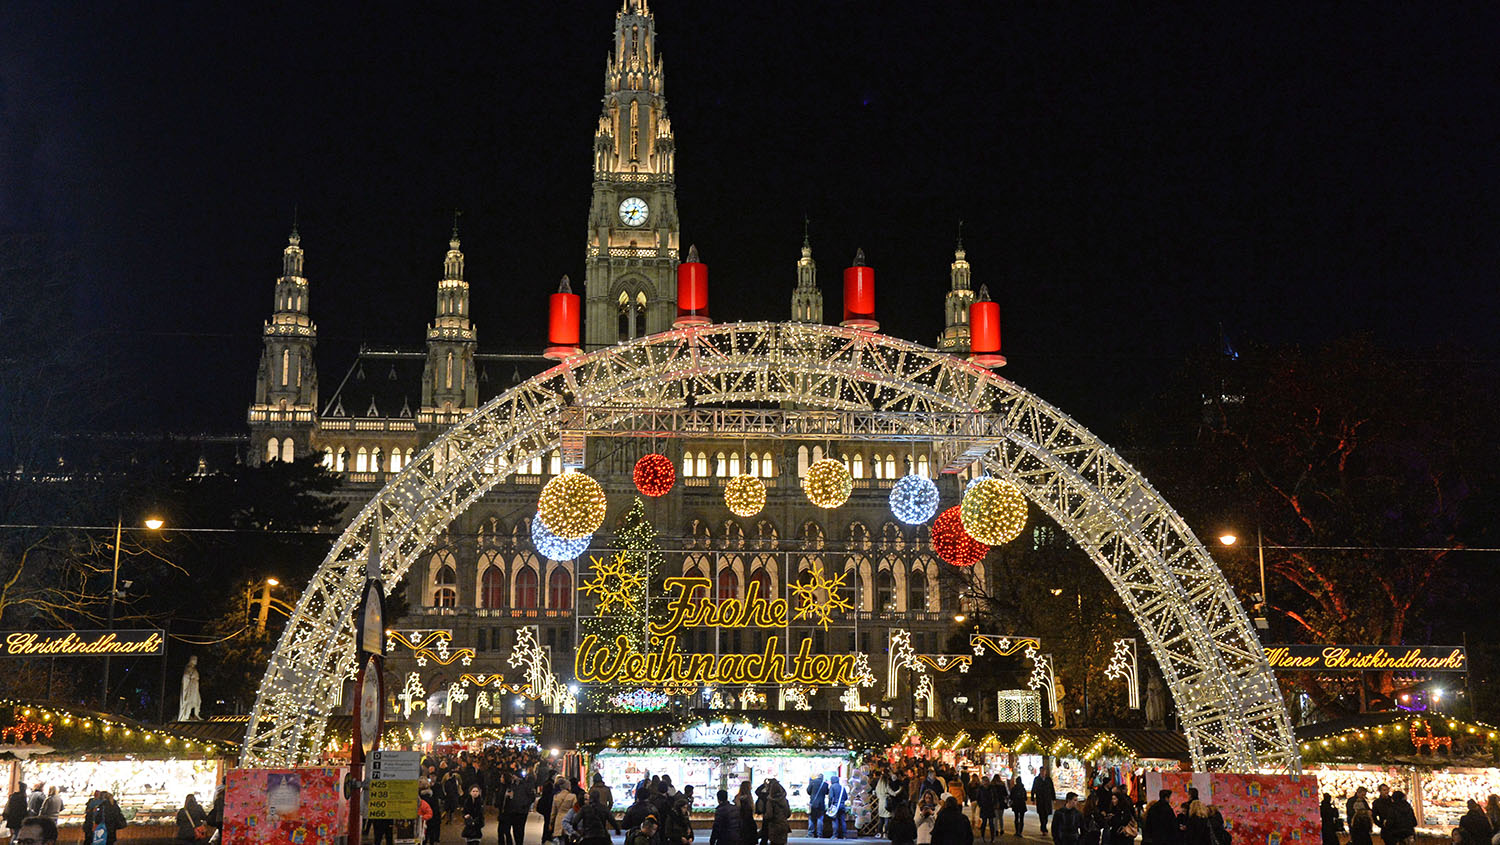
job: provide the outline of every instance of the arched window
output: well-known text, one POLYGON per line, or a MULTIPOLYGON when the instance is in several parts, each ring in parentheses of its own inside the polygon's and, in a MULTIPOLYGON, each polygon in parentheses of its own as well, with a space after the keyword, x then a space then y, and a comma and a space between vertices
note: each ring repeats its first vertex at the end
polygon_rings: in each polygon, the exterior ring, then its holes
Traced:
POLYGON ((695 519, 690 526, 689 535, 689 546, 697 548, 709 548, 711 540, 711 532, 707 524, 699 519, 695 519))
POLYGON ((324 447, 324 453, 322 462, 322 466, 327 470, 332 470, 334 466, 334 455, 331 447, 324 447))
POLYGON ((506 581, 504 573, 501 567, 492 563, 485 569, 481 578, 480 606, 484 608, 498 609, 506 607, 506 581))
POLYGON ((770 451, 762 454, 761 467, 761 476, 768 478, 774 476, 774 466, 770 451))
POLYGON ((721 451, 716 454, 715 467, 715 473, 717 477, 725 477, 728 466, 724 452, 721 451))
POLYGON ((573 594, 571 576, 565 567, 559 566, 553 570, 549 577, 548 588, 548 608, 562 610, 572 610, 573 594))
POLYGON ((746 469, 746 474, 759 477, 760 473, 759 460, 759 455, 752 451, 747 454, 746 469))
POLYGON ((403 465, 403 452, 398 448, 392 450, 389 459, 389 469, 391 473, 396 473, 400 471, 403 465))
POLYGON ((562 467, 560 449, 555 449, 550 453, 549 464, 549 474, 554 475, 558 475, 562 473, 562 467))
POLYGON ((869 529, 861 522, 857 521, 850 525, 848 536, 848 541, 851 548, 862 550, 868 550, 871 546, 871 537, 869 529))
POLYGON ((729 464, 729 469, 728 473, 731 478, 741 474, 740 454, 736 451, 730 453, 729 464))
POLYGON ((804 549, 822 549, 825 545, 825 536, 822 528, 814 522, 808 521, 803 524, 801 531, 801 544, 804 549))
POLYGON ((717 597, 720 601, 738 597, 738 578, 730 568, 727 567, 720 569, 718 579, 717 597))
POLYGON ((809 458, 809 451, 807 446, 803 445, 798 447, 798 468, 797 472, 799 478, 805 476, 810 463, 809 458))
POLYGON ((908 579, 908 609, 915 611, 922 611, 927 609, 927 600, 926 577, 920 569, 913 569, 908 579))
POLYGON ((374 447, 372 450, 370 465, 370 472, 380 472, 383 462, 383 457, 382 450, 378 447, 374 447))
POLYGON ((745 532, 741 525, 733 520, 727 520, 721 525, 720 548, 742 549, 745 545, 745 532))
POLYGON ((707 564, 707 558, 701 555, 690 556, 685 562, 684 569, 684 577, 689 578, 705 578, 707 577, 703 566, 707 564))
POLYGON ((887 608, 891 608, 894 594, 892 574, 889 569, 882 569, 876 575, 875 603, 877 612, 885 612, 887 608))
POLYGON ((266 461, 274 461, 279 459, 280 453, 280 443, 277 438, 273 437, 268 440, 266 454, 266 461))
POLYGON ((366 447, 361 446, 358 450, 355 465, 355 472, 368 472, 368 452, 366 447))
POLYGON ((285 462, 292 462, 295 456, 294 447, 294 442, 293 438, 289 437, 282 442, 281 459, 285 462))
POLYGON ((925 454, 918 457, 916 464, 916 470, 917 474, 923 477, 930 477, 929 458, 925 454))
POLYGON ((897 478, 896 469, 896 458, 894 454, 888 453, 885 459, 885 478, 889 479, 893 479, 897 478))
POLYGON ((873 456, 871 463, 872 475, 873 479, 881 480, 886 477, 883 468, 882 464, 878 456, 873 456))
POLYGON ((281 369, 281 385, 286 387, 289 383, 290 357, 288 349, 283 348, 282 352, 281 369))
POLYGON ((431 575, 432 593, 431 605, 439 607, 454 607, 457 602, 457 583, 456 560, 452 553, 447 551, 439 551, 433 555, 429 563, 431 575))
POLYGON ((757 548, 776 548, 779 539, 777 530, 773 524, 764 519, 758 521, 756 528, 756 544, 757 548))
POLYGON ((815 462, 824 459, 824 451, 822 446, 814 446, 812 450, 812 461, 815 462))
POLYGON ((862 454, 856 452, 852 457, 851 475, 855 478, 864 478, 864 460, 862 454))
POLYGON ((708 459, 706 452, 701 451, 697 453, 696 462, 696 476, 705 477, 709 476, 708 459))
POLYGON ((766 569, 762 566, 757 568, 749 578, 749 582, 757 585, 758 595, 762 598, 769 599, 773 598, 771 579, 766 569))
POLYGON ((532 475, 540 475, 542 471, 542 458, 539 454, 532 457, 526 465, 526 473, 532 475))
POLYGON ((694 477, 694 458, 691 452, 684 452, 682 463, 682 475, 685 477, 694 477))
POLYGON ((535 609, 538 605, 538 576, 535 568, 529 565, 523 565, 516 573, 514 580, 515 596, 514 607, 525 609, 535 609))
POLYGON ((446 354, 445 371, 445 389, 452 389, 453 385, 453 374, 454 356, 451 351, 446 354))
POLYGON ((348 452, 345 447, 341 446, 337 450, 336 465, 335 470, 339 472, 343 472, 347 469, 348 456, 348 452))
POLYGON ((899 526, 892 521, 888 521, 883 524, 881 531, 881 542, 884 548, 904 549, 906 545, 906 541, 899 526))

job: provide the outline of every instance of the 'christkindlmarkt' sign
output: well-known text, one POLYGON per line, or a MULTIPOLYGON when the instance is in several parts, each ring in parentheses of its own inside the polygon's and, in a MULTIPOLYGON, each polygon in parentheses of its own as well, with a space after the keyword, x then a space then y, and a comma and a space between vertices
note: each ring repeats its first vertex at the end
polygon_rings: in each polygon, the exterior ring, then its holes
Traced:
POLYGON ((1463 647, 1443 646, 1313 645, 1273 645, 1265 647, 1272 669, 1283 671, 1325 671, 1346 672, 1369 671, 1461 672, 1468 670, 1466 651, 1463 647))
MULTIPOLYGON (((685 627, 784 629, 788 625, 789 607, 786 599, 767 600, 759 595, 759 581, 750 581, 743 601, 733 598, 716 601, 704 599, 712 583, 708 578, 676 577, 664 581, 670 595, 666 622, 650 622, 650 638, 655 650, 646 655, 634 649, 628 637, 622 635, 607 643, 594 634, 585 636, 575 656, 575 676, 579 682, 648 687, 688 688, 704 685, 853 685, 861 679, 856 654, 811 654, 812 639, 803 639, 796 654, 783 654, 779 636, 767 636, 763 651, 752 654, 685 654, 678 651, 676 632, 685 627)), ((796 610, 797 618, 807 618, 840 608, 836 585, 823 596, 810 597, 796 610)))
POLYGON ((120 656, 159 656, 165 653, 165 633, 159 629, 131 629, 127 630, 30 631, 0 632, 0 656, 12 657, 27 656, 70 657, 120 656))

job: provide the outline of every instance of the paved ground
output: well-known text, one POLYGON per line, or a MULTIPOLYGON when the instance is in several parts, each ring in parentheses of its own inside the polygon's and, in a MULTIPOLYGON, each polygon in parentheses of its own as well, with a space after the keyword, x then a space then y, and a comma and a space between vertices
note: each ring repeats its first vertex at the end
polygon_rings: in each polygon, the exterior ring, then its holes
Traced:
MULTIPOLYGON (((1039 830, 1038 820, 1034 813, 1028 813, 1025 822, 1025 830, 1021 839, 1009 834, 991 840, 977 839, 975 845, 987 845, 992 842, 996 845, 1010 845, 1023 841, 1050 842, 1050 836, 1043 837, 1039 830)), ((818 842, 831 844, 831 840, 809 837, 805 835, 805 822, 793 819, 793 835, 789 838, 788 845, 813 845, 818 842)), ((528 822, 525 845, 541 845, 542 822, 540 816, 532 814, 528 822)), ((445 845, 462 845, 461 824, 444 824, 441 831, 441 842, 445 845)), ((497 821, 492 817, 487 822, 482 845, 497 845, 497 821)), ((707 845, 709 832, 705 825, 697 830, 697 845, 707 845)), ((861 841, 875 845, 888 840, 867 838, 861 841)), ((619 845, 624 841, 624 835, 615 835, 612 840, 619 845)), ((1008 831, 1013 823, 1013 816, 1007 815, 1008 831)))

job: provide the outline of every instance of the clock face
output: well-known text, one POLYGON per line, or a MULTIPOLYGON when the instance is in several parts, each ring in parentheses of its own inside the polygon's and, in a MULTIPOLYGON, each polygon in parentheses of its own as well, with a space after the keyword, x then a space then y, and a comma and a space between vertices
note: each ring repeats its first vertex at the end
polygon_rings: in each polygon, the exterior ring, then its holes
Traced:
POLYGON ((619 214, 621 219, 626 225, 634 227, 643 225, 647 220, 649 209, 648 205, 643 199, 636 197, 631 197, 624 200, 619 207, 619 214))

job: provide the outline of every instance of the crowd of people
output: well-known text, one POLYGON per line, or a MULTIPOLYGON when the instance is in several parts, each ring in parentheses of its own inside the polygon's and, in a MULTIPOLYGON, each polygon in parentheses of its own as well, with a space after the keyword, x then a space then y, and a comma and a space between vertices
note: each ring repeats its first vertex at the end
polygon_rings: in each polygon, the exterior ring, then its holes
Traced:
MULTIPOLYGON (((58 789, 53 787, 44 792, 42 783, 34 785, 29 792, 24 784, 8 798, 2 817, 10 835, 10 845, 52 845, 58 841, 58 820, 64 810, 64 800, 58 789)), ((119 830, 127 825, 127 820, 111 792, 96 789, 87 800, 82 811, 81 845, 115 845, 119 830)), ((194 795, 188 795, 183 810, 177 811, 178 839, 192 841, 208 839, 214 832, 204 824, 212 818, 215 825, 221 824, 223 790, 220 786, 212 811, 206 811, 198 804, 194 795), (190 833, 184 838, 184 818, 195 820, 186 828, 190 833), (185 816, 184 811, 189 808, 194 810, 185 816)))
MULTIPOLYGON (((1406 845, 1416 836, 1416 813, 1403 791, 1380 784, 1375 798, 1371 799, 1367 787, 1360 787, 1344 803, 1344 813, 1342 817, 1331 795, 1324 792, 1320 808, 1323 845, 1339 845, 1342 833, 1347 832, 1349 845, 1372 845, 1374 835, 1377 831, 1385 845, 1406 845)), ((1500 795, 1490 794, 1484 804, 1474 799, 1467 800, 1467 812, 1461 817, 1459 826, 1450 831, 1451 841, 1457 845, 1500 845, 1500 795)))

